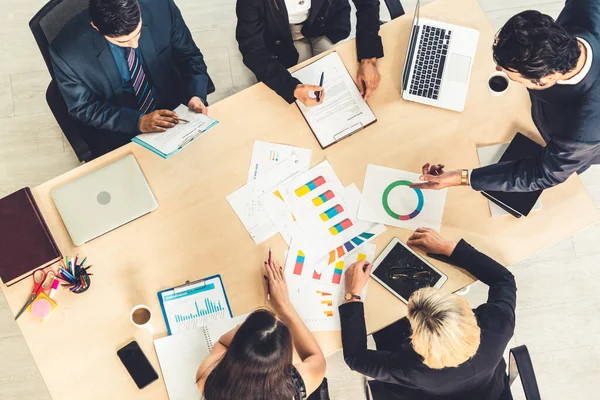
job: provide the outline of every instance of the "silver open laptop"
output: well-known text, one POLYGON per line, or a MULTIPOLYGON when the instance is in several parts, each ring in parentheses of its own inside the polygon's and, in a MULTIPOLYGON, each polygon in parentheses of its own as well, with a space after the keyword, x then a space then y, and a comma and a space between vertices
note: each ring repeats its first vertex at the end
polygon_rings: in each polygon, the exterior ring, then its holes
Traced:
POLYGON ((402 78, 402 97, 407 100, 456 111, 464 110, 473 61, 480 32, 476 30, 429 19, 419 19, 420 0, 417 3, 402 78))
POLYGON ((156 209, 158 204, 134 156, 130 154, 123 158, 51 191, 51 195, 75 246, 79 246, 93 239, 119 227, 156 209))

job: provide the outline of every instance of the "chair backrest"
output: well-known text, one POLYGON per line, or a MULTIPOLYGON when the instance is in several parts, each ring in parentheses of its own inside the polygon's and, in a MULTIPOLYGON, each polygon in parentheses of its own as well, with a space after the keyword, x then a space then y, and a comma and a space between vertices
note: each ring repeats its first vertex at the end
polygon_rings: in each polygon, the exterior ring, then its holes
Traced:
POLYGON ((49 47, 65 26, 76 16, 89 7, 89 0, 51 0, 30 20, 29 25, 43 57, 51 76, 54 77, 49 54, 49 47))
POLYGON ((509 361, 509 384, 512 385, 516 378, 520 376, 523 389, 527 400, 541 400, 541 398, 531 359, 527 347, 523 345, 510 350, 509 361))
POLYGON ((400 0, 384 0, 389 12, 390 16, 392 20, 396 18, 405 14, 405 12, 401 4, 400 0))

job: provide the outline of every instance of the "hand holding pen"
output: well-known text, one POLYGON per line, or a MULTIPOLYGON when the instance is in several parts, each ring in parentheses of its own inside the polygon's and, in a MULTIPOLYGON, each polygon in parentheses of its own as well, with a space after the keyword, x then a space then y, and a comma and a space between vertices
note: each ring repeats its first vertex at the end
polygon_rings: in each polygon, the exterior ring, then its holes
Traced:
POLYGON ((283 267, 269 256, 269 260, 264 262, 266 274, 265 278, 267 285, 267 298, 270 300, 272 308, 281 316, 285 315, 293 308, 289 299, 289 295, 288 288, 283 267))

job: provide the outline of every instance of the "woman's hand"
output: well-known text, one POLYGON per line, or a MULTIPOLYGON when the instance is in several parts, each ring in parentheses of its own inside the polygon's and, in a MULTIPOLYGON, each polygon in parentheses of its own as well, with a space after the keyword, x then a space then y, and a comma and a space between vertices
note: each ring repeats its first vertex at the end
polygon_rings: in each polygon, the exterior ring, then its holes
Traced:
POLYGON ((270 296, 270 302, 275 312, 281 316, 287 314, 293 307, 289 299, 289 295, 288 288, 284 272, 282 266, 272 259, 271 262, 264 261, 266 273, 265 277, 267 285, 267 289, 270 296))
POLYGON ((427 228, 418 228, 410 237, 407 242, 408 245, 418 248, 426 252, 426 253, 441 254, 449 257, 453 252, 456 246, 456 243, 442 238, 437 231, 427 228))
POLYGON ((354 295, 359 295, 368 282, 372 269, 373 265, 366 260, 358 261, 351 265, 345 273, 345 285, 346 293, 350 293, 354 295))
POLYGON ((325 95, 324 88, 320 86, 300 84, 295 87, 294 94, 295 98, 304 104, 305 106, 310 107, 322 104, 325 95), (316 97, 312 97, 309 95, 311 91, 314 92, 320 92, 320 100, 317 100, 316 97))

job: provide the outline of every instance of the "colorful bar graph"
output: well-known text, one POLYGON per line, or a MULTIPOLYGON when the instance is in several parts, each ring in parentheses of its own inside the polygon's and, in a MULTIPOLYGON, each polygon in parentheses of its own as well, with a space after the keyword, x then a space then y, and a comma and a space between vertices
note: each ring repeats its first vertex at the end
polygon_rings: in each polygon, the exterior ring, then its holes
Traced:
POLYGON ((333 304, 332 300, 323 300, 322 299, 321 304, 324 304, 330 307, 334 306, 333 305, 333 304))
POLYGON ((349 228, 354 224, 348 219, 346 219, 341 222, 337 224, 330 228, 329 229, 330 233, 334 236, 337 235, 347 229, 349 228))
POLYGON ((313 274, 312 278, 316 280, 320 280, 321 278, 321 274, 319 274, 315 271, 313 271, 313 274))
POLYGON ((316 292, 318 295, 325 296, 331 296, 331 293, 325 292, 318 290, 316 290, 316 292))
POLYGON ((344 266, 344 261, 338 261, 335 266, 332 282, 334 284, 340 284, 344 266))
POLYGON ((321 176, 316 177, 316 178, 295 190, 295 194, 299 197, 301 197, 307 194, 326 183, 325 179, 321 176))
POLYGON ((296 261, 293 272, 293 274, 297 275, 301 275, 304 265, 305 259, 305 255, 300 249, 297 254, 296 261))
POLYGON ((333 317, 333 311, 326 310, 325 312, 324 310, 324 314, 328 317, 333 317))
POLYGON ((320 217, 322 221, 327 221, 333 218, 343 212, 344 212, 344 208, 340 205, 339 204, 331 208, 320 214, 320 217))
POLYGON ((345 256, 349 252, 353 250, 361 245, 366 241, 370 240, 374 235, 374 234, 367 232, 363 232, 349 241, 340 246, 335 249, 330 251, 329 254, 328 265, 332 264, 337 260, 345 256))
POLYGON ((334 193, 330 190, 329 190, 324 193, 318 196, 312 200, 313 204, 318 207, 319 206, 332 199, 335 197, 334 193))

